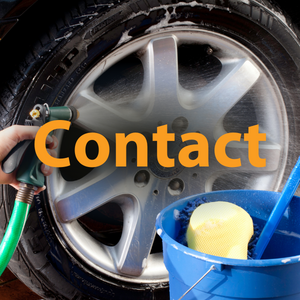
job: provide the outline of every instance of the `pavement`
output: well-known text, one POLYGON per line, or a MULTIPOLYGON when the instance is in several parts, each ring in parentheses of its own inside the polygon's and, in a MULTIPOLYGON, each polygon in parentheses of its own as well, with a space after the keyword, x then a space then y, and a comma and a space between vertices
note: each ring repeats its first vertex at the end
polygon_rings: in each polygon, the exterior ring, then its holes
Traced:
POLYGON ((0 278, 0 299, 3 300, 39 300, 42 298, 33 292, 18 279, 12 273, 7 267, 0 278))

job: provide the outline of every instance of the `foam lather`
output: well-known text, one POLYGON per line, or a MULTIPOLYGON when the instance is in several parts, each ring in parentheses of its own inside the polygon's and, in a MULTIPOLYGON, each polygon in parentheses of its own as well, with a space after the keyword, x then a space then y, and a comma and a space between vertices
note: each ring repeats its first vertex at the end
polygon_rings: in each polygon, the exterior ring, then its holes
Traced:
POLYGON ((186 234, 186 238, 188 247, 204 253, 222 257, 238 259, 247 259, 248 244, 254 232, 252 219, 246 211, 237 205, 228 202, 220 201, 215 202, 205 203, 195 209, 191 216, 188 228, 186 234))

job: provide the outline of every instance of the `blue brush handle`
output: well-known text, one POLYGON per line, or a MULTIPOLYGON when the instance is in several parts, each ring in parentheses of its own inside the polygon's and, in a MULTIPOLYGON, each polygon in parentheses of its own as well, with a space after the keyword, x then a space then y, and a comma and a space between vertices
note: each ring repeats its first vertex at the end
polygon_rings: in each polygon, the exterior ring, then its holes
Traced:
POLYGON ((290 202, 299 184, 300 180, 300 156, 297 162, 292 171, 284 187, 280 197, 278 201, 272 211, 267 222, 266 223, 264 228, 260 235, 257 243, 253 253, 253 259, 260 259, 280 221, 290 202))

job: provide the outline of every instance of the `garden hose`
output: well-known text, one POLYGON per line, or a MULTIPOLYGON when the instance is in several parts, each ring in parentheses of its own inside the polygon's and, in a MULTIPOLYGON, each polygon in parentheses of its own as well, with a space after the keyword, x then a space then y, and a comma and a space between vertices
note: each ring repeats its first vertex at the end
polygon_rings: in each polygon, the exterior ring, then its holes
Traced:
MULTIPOLYGON (((42 163, 36 156, 34 145, 34 141, 29 140, 25 140, 16 145, 5 158, 2 162, 2 171, 8 174, 17 171, 16 179, 20 182, 20 188, 17 193, 13 210, 11 217, 0 247, 0 276, 1 276, 12 256, 18 243, 23 230, 34 195, 34 191, 39 187, 43 187, 45 179, 43 174, 40 169, 42 163)), ((50 107, 46 104, 42 105, 37 103, 29 114, 29 118, 25 121, 25 125, 30 126, 41 126, 48 122, 56 120, 62 120, 73 121, 77 119, 79 115, 78 111, 73 107, 64 106, 58 107, 50 107)))
POLYGON ((9 223, 2 241, 0 247, 0 276, 1 276, 12 256, 18 243, 24 227, 33 198, 36 187, 24 183, 20 183, 20 188, 16 196, 13 211, 9 223))

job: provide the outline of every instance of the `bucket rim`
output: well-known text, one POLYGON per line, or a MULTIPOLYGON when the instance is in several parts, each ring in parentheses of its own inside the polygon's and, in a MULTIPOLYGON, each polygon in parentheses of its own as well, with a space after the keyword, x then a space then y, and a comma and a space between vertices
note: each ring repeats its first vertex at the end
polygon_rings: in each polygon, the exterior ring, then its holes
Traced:
MULTIPOLYGON (((183 245, 178 242, 168 235, 164 229, 162 224, 164 216, 166 212, 172 209, 176 209, 179 205, 194 199, 198 197, 204 197, 208 195, 214 194, 227 193, 255 193, 259 192, 277 194, 279 197, 279 192, 268 191, 258 190, 227 190, 223 191, 216 191, 192 195, 181 199, 164 208, 156 217, 156 229, 157 233, 162 239, 166 243, 184 254, 192 256, 197 259, 199 259, 211 263, 223 265, 245 267, 266 267, 284 265, 292 264, 300 262, 300 254, 295 256, 286 257, 269 259, 252 260, 248 260, 228 258, 221 257, 208 254, 194 250, 183 245)), ((300 197, 294 195, 293 198, 297 198, 300 202, 300 197)))

